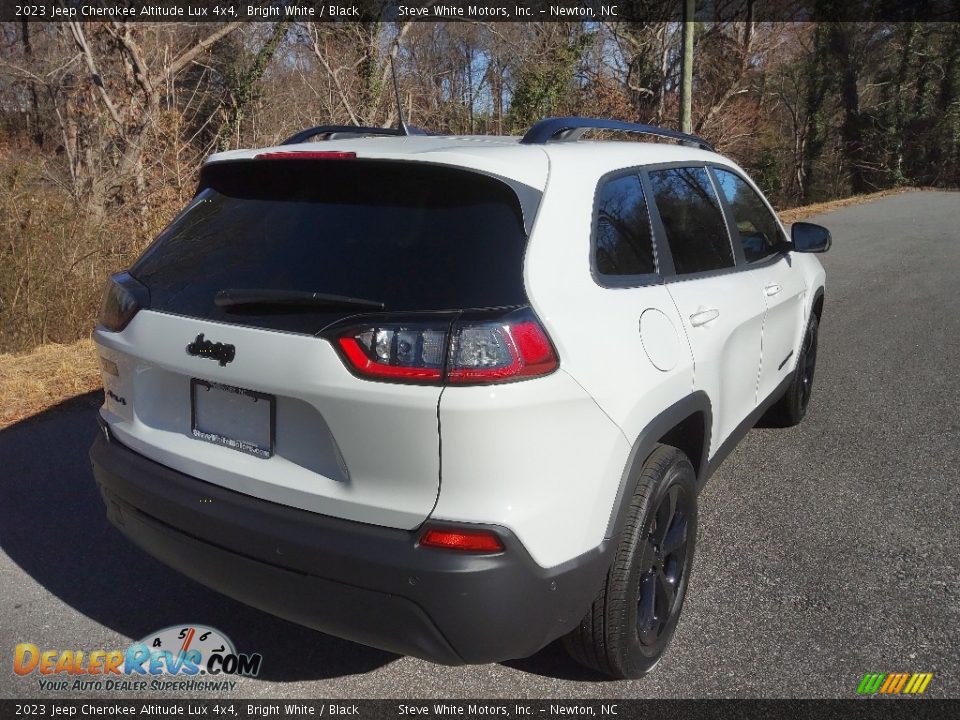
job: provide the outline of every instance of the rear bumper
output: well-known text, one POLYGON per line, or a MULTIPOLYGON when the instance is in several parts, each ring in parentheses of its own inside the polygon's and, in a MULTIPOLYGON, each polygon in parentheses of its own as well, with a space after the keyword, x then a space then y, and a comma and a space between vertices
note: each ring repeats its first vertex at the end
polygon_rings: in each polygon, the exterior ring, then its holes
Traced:
POLYGON ((154 462, 99 434, 89 453, 110 521, 140 548, 198 582, 255 607, 317 630, 378 648, 446 664, 490 662, 528 656, 577 625, 601 585, 609 563, 607 544, 560 566, 546 570, 536 564, 512 532, 497 528, 507 550, 494 555, 473 555, 420 547, 417 543, 419 532, 391 529, 333 518, 261 500, 193 478, 154 462))

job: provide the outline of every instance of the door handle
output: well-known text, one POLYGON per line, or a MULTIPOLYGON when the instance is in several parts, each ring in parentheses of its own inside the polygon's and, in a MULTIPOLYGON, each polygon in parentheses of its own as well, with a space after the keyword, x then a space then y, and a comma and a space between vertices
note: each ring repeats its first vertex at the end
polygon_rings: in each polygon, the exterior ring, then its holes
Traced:
POLYGON ((704 325, 714 320, 719 317, 720 313, 718 309, 707 309, 705 310, 701 310, 691 315, 690 318, 691 325, 695 327, 704 325))
POLYGON ((773 296, 781 292, 782 288, 780 284, 775 283, 771 283, 764 288, 765 294, 768 296, 773 296))

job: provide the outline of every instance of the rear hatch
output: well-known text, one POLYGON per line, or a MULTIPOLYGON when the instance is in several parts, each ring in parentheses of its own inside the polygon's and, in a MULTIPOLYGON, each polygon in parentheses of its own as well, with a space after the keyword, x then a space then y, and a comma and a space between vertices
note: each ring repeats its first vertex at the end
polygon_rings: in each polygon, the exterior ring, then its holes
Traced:
MULTIPOLYGON (((352 158, 327 159, 319 158, 241 160, 208 164, 204 170, 199 193, 130 270, 122 282, 134 289, 140 308, 122 328, 98 326, 95 337, 103 360, 106 400, 102 413, 117 439, 143 455, 195 477, 271 501, 339 517, 393 527, 413 528, 424 521, 435 505, 440 482, 438 409, 441 383, 409 384, 359 377, 332 340, 340 326, 399 318, 428 319, 432 327, 454 321, 464 310, 523 306, 527 301, 521 277, 526 238, 518 194, 505 182, 479 173, 441 165, 352 158)), ((416 352, 427 358, 431 351, 421 332, 416 352)))

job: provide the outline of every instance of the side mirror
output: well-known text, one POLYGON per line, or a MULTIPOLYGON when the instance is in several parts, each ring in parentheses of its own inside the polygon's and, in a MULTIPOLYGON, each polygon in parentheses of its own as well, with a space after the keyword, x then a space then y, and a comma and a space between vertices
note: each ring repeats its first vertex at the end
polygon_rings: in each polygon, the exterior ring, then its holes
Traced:
POLYGON ((797 252, 812 253, 823 253, 830 249, 832 241, 830 231, 826 228, 816 224, 804 222, 797 222, 792 225, 791 231, 792 249, 797 252))

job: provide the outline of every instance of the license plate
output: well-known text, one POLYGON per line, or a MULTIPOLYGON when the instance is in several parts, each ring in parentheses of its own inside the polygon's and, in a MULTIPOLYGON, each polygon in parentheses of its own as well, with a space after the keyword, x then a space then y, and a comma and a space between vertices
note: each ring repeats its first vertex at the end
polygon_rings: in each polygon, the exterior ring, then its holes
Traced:
POLYGON ((275 396, 197 379, 191 379, 192 437, 266 459, 272 456, 274 448, 275 396))

